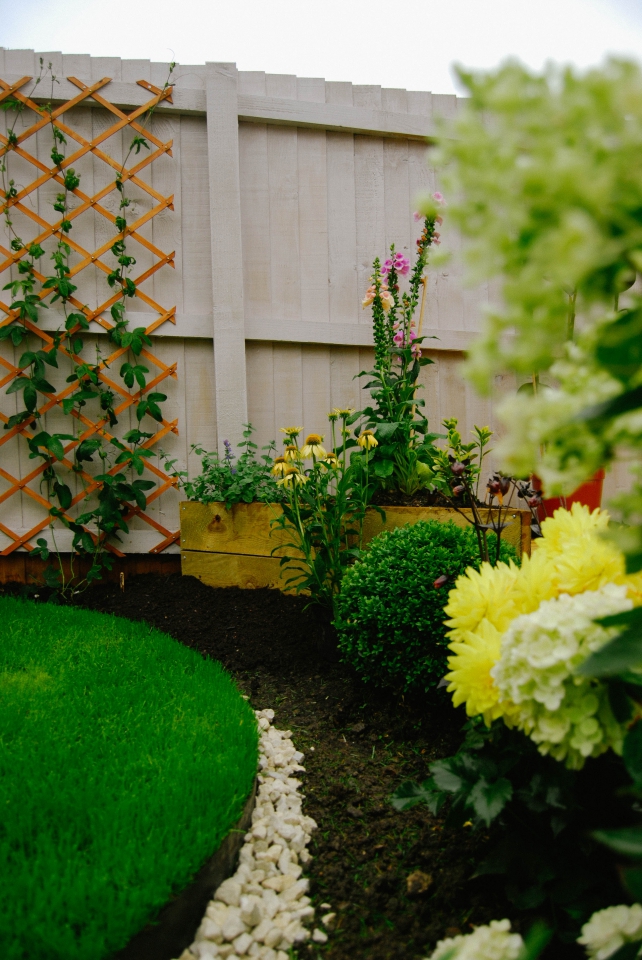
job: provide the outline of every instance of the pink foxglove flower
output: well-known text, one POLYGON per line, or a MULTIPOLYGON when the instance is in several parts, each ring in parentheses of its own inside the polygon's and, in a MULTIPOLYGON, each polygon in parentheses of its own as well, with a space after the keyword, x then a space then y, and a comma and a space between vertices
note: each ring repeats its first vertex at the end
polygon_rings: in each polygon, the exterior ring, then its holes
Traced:
POLYGON ((367 289, 365 297, 362 302, 362 307, 365 308, 371 305, 375 299, 376 293, 376 288, 373 284, 367 289))
POLYGON ((445 200, 443 196, 440 192, 436 191, 438 192, 433 193, 432 198, 434 201, 440 204, 445 205, 445 200))
POLYGON ((424 214, 421 213, 417 211, 416 210, 413 214, 413 218, 415 222, 419 222, 424 220, 425 219, 424 214))
POLYGON ((388 289, 384 290, 382 289, 380 293, 382 304, 384 311, 388 311, 392 307, 394 306, 394 299, 392 295, 388 289))
POLYGON ((381 269, 381 272, 384 276, 388 274, 393 267, 398 274, 404 276, 408 274, 410 267, 410 261, 402 254, 397 252, 393 254, 392 258, 388 258, 381 269))

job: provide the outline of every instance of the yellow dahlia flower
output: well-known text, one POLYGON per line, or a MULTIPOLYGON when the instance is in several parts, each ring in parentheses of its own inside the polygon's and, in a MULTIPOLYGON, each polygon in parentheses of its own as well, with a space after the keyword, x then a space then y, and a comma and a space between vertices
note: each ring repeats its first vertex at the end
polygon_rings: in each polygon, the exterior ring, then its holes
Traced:
POLYGON ((487 563, 483 563, 479 571, 471 567, 458 577, 454 588, 450 591, 448 602, 443 611, 451 618, 445 622, 450 629, 450 636, 457 641, 464 631, 475 631, 480 623, 485 619, 501 633, 507 628, 512 619, 522 611, 515 608, 511 592, 520 570, 512 563, 499 563, 494 567, 487 563))
POLYGON ((568 511, 562 508, 555 511, 553 516, 543 521, 541 526, 542 540, 536 541, 538 550, 544 550, 551 556, 562 553, 569 541, 574 541, 586 535, 591 536, 605 532, 610 519, 608 512, 598 509, 591 512, 587 506, 575 502, 568 511))
POLYGON ((531 556, 524 555, 512 589, 512 596, 514 612, 513 616, 532 612, 537 609, 541 602, 552 598, 558 595, 557 578, 553 563, 543 551, 535 550, 531 556))
POLYGON ((512 704, 500 702, 500 694, 490 672, 499 660, 502 634, 488 620, 484 619, 477 625, 476 631, 463 631, 458 635, 462 638, 448 645, 455 655, 448 658, 449 673, 444 678, 450 682, 446 690, 453 694, 453 703, 455 707, 465 702, 466 713, 470 716, 482 715, 488 727, 491 722, 514 708, 512 704))

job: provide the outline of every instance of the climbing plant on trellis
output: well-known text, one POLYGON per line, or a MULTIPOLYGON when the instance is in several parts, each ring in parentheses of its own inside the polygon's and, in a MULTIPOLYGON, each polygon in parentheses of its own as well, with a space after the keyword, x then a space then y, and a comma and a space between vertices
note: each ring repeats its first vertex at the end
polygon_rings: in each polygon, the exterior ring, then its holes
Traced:
POLYGON ((156 215, 173 207, 173 197, 164 197, 140 176, 142 170, 167 153, 171 158, 172 141, 163 143, 145 126, 159 102, 172 99, 169 80, 162 89, 138 80, 153 96, 130 113, 118 108, 99 92, 111 82, 109 77, 89 85, 74 77, 67 78, 80 92, 57 107, 35 95, 41 82, 58 82, 41 64, 41 76, 11 84, 0 79, 0 106, 7 114, 7 134, 0 134, 0 161, 3 180, 0 204, 8 246, 0 245, 0 346, 8 347, 0 357, 0 476, 7 486, 0 493, 0 504, 12 498, 27 497, 42 509, 42 517, 26 531, 16 531, 0 521, 0 530, 11 541, 0 552, 3 556, 21 548, 46 558, 50 550, 42 531, 66 528, 72 532, 74 551, 93 560, 91 580, 113 555, 123 556, 118 537, 136 516, 158 532, 159 540, 149 552, 160 553, 179 537, 146 512, 148 506, 176 482, 152 461, 152 449, 168 432, 178 433, 177 422, 165 420, 160 406, 167 397, 156 390, 167 377, 176 378, 176 364, 168 365, 153 353, 150 335, 164 323, 175 322, 175 307, 165 308, 140 288, 146 280, 165 266, 174 266, 174 252, 165 253, 139 231, 156 215), (102 108, 114 122, 91 140, 74 130, 68 113, 80 105, 102 108), (115 173, 106 185, 91 195, 85 192, 73 165, 90 153, 115 173), (92 251, 74 239, 74 226, 81 216, 102 217, 110 224, 110 238, 92 251), (76 297, 78 275, 91 266, 105 275, 105 299, 89 306, 76 297), (91 323, 107 331, 108 350, 91 360, 83 351, 91 323), (22 444, 30 467, 21 477, 13 475, 4 456, 12 442, 22 444), (148 326, 130 329, 126 305, 137 297, 153 312, 148 326), (131 184, 151 198, 151 208, 130 222, 127 218, 131 184), (122 131, 134 135, 122 164, 106 153, 106 143, 122 131), (48 198, 57 189, 52 223, 39 214, 32 195, 41 190, 48 198), (65 414, 74 427, 65 433, 50 433, 45 426, 48 411, 65 414), (58 331, 44 331, 41 311, 53 305, 64 314, 58 331), (49 382, 47 368, 59 367, 59 361, 72 370, 64 387, 57 389, 49 382), (135 409, 138 426, 119 438, 114 430, 122 413, 135 409), (11 176, 15 156, 28 163, 34 178, 25 185, 11 176), (154 257, 151 267, 134 277, 136 243, 154 257), (39 158, 38 139, 48 130, 51 136, 51 164, 39 158), (19 219, 21 235, 27 224, 32 237, 18 236, 15 220, 19 219), (10 414, 17 398, 24 408, 10 414), (51 276, 45 274, 48 260, 54 264, 51 276), (22 130, 16 130, 18 116, 22 117, 22 130), (25 117, 34 120, 25 129, 25 117))

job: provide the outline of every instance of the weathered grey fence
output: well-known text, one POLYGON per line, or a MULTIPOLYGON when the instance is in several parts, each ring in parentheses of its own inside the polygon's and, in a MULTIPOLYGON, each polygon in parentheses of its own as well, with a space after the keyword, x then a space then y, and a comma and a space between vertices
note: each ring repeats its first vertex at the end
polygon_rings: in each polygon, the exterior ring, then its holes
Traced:
MULTIPOLYGON (((225 440, 239 441, 243 422, 252 421, 261 445, 278 436, 279 426, 295 424, 324 433, 332 406, 359 406, 364 400, 356 374, 372 364, 370 315, 360 307, 374 257, 384 255, 390 243, 411 256, 419 226, 413 219, 416 197, 436 187, 426 145, 437 116, 454 116, 458 105, 457 97, 238 70, 232 63, 176 67, 173 102, 158 105, 151 128, 160 141, 173 141, 173 157, 162 156, 140 176, 160 194, 173 197, 173 204, 140 229, 140 233, 161 250, 174 251, 173 268, 154 272, 142 287, 157 302, 176 309, 174 326, 166 323, 154 333, 154 354, 166 364, 177 364, 177 379, 164 381, 166 420, 178 422, 178 433, 163 438, 162 448, 194 472, 199 463, 189 450, 196 441, 213 450, 225 440)), ((428 415, 435 428, 445 416, 457 416, 465 433, 474 423, 494 425, 494 399, 479 399, 457 373, 462 354, 477 332, 488 289, 464 289, 456 255, 447 268, 429 269, 424 334, 435 336, 429 352, 436 363, 423 371, 428 415)), ((64 78, 73 76, 89 84, 107 76, 113 80, 101 90, 111 103, 128 110, 150 98, 140 79, 161 87, 168 73, 166 64, 0 49, 0 78, 9 83, 37 74, 40 55, 60 79, 53 100, 69 100, 79 89, 64 78)), ((0 501, 0 527, 28 531, 44 510, 33 498, 21 494, 0 501)), ((179 549, 137 517, 121 549, 133 553, 179 549)), ((110 123, 105 110, 87 103, 72 110, 67 119, 91 141, 110 123)), ((149 513, 164 529, 178 529, 178 492, 169 489, 150 505, 149 513)), ((0 461, 11 462, 12 475, 25 476, 30 466, 24 441, 18 436, 0 449, 0 461)), ((84 182, 100 183, 105 176, 100 159, 88 152, 77 165, 84 182)), ((141 217, 154 202, 144 191, 133 191, 135 213, 141 217)), ((446 218, 442 232, 444 247, 457 253, 458 241, 446 218)), ((130 314, 135 326, 151 322, 144 300, 130 314)), ((87 279, 80 295, 88 302, 102 302, 87 279)), ((498 378, 497 395, 516 388, 512 378, 498 378)), ((61 417, 53 409, 47 416, 47 429, 61 429, 61 417)), ((12 540, 0 531, 0 553, 16 548, 12 540)), ((135 253, 142 269, 153 259, 143 247, 135 253)), ((91 240, 97 248, 104 226, 97 219, 91 240)), ((43 138, 37 148, 48 165, 50 144, 43 138)), ((5 341, 1 348, 12 364, 17 359, 5 341)), ((51 196, 31 201, 51 206, 51 196)), ((0 286, 8 281, 9 272, 0 275, 0 286)), ((105 332, 95 323, 97 340, 105 332)))

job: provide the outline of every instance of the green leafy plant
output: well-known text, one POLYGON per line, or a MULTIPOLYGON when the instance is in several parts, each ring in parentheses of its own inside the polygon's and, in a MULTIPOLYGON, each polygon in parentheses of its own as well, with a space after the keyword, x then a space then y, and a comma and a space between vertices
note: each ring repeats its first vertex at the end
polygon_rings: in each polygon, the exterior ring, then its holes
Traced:
POLYGON ((467 722, 465 740, 456 755, 430 764, 430 776, 422 784, 406 783, 400 786, 391 799, 396 810, 403 811, 419 803, 425 803, 433 815, 445 810, 447 830, 459 830, 467 822, 474 830, 491 831, 484 859, 476 867, 474 877, 497 876, 503 881, 505 893, 516 909, 544 918, 564 943, 575 940, 582 925, 595 910, 621 898, 617 872, 610 856, 588 832, 606 815, 613 824, 632 817, 633 798, 624 792, 628 780, 617 758, 611 754, 597 759, 580 772, 568 770, 551 758, 539 754, 534 744, 499 721, 487 729, 479 717, 467 722), (613 793, 619 786, 623 792, 620 799, 613 803, 613 793))
POLYGON ((351 416, 348 423, 358 422, 357 435, 363 430, 373 430, 379 446, 372 454, 371 472, 384 488, 397 490, 403 494, 412 495, 430 482, 431 474, 429 467, 434 448, 433 441, 441 435, 428 433, 428 422, 422 411, 426 401, 417 397, 419 373, 423 367, 434 362, 422 354, 421 317, 418 331, 415 325, 415 314, 420 298, 420 290, 425 295, 425 270, 431 245, 440 241, 435 227, 442 222, 441 216, 436 213, 425 219, 422 233, 417 242, 417 257, 411 273, 408 291, 400 292, 400 277, 410 273, 410 261, 391 246, 390 256, 382 266, 378 258, 374 260, 372 282, 363 301, 363 307, 371 306, 375 347, 375 365, 373 370, 361 372, 358 376, 371 378, 366 385, 371 392, 372 404, 351 416))
POLYGON ((360 453, 354 451, 349 460, 347 451, 348 421, 352 411, 336 409, 329 415, 332 445, 329 452, 323 446, 323 437, 317 434, 309 434, 301 448, 298 443, 301 427, 283 428, 286 435, 284 454, 274 460, 273 472, 281 489, 286 493, 281 515, 272 520, 273 526, 286 532, 291 539, 284 545, 275 548, 271 553, 280 555, 280 564, 290 575, 284 583, 299 592, 309 592, 313 602, 333 608, 339 594, 346 570, 361 555, 363 526, 370 488, 369 462, 377 443, 372 431, 364 431, 359 438, 360 453), (341 441, 336 437, 336 425, 340 421, 341 441), (311 466, 305 467, 305 460, 311 461, 311 466))
POLYGON ((432 455, 432 481, 435 487, 450 504, 474 529, 478 546, 480 560, 495 565, 500 559, 502 533, 506 526, 509 511, 514 510, 514 495, 528 506, 531 513, 531 532, 536 538, 540 533, 537 507, 541 499, 541 493, 532 489, 530 483, 522 481, 496 473, 489 477, 484 492, 484 501, 480 500, 479 495, 484 457, 492 451, 487 447, 493 434, 488 427, 475 426, 472 431, 474 441, 463 444, 456 417, 442 421, 447 432, 445 449, 435 449, 432 455), (494 549, 489 549, 489 532, 494 533, 494 549))
MULTIPOLYGON (((344 659, 352 664, 362 679, 376 684, 400 687, 430 689, 438 686, 446 670, 447 648, 444 607, 448 594, 446 587, 470 566, 478 567, 480 563, 474 529, 461 529, 452 522, 421 521, 376 536, 359 560, 344 576, 341 593, 335 602, 338 645, 344 659)), ((516 559, 515 552, 508 544, 501 544, 502 560, 516 559)))
MULTIPOLYGON (((28 436, 29 458, 43 461, 41 486, 49 504, 49 533, 52 546, 41 536, 31 554, 49 562, 44 574, 46 584, 66 596, 85 588, 111 566, 110 545, 129 529, 127 519, 136 511, 147 509, 146 494, 156 483, 141 479, 153 434, 139 428, 128 431, 121 440, 108 435, 105 428, 116 426, 115 395, 100 375, 104 362, 97 347, 94 361, 82 356, 89 324, 85 309, 74 304, 77 287, 72 278, 70 235, 74 224, 72 198, 80 186, 80 176, 66 162, 67 136, 57 123, 52 101, 57 78, 41 57, 40 70, 32 91, 45 80, 50 80, 50 100, 39 108, 51 135, 51 156, 59 189, 52 205, 57 217, 53 230, 52 269, 48 276, 40 274, 38 264, 46 254, 40 243, 25 241, 17 234, 11 212, 21 195, 9 173, 9 157, 19 144, 14 128, 26 105, 18 98, 7 98, 1 105, 8 115, 14 113, 6 143, 0 150, 0 177, 2 185, 2 212, 15 262, 11 279, 3 288, 11 293, 9 320, 0 327, 0 338, 20 347, 29 338, 42 310, 55 303, 63 313, 63 325, 50 337, 45 337, 46 349, 25 349, 17 362, 21 373, 11 381, 6 393, 22 401, 22 407, 5 422, 5 429, 31 426, 36 432, 28 436), (55 403, 69 420, 69 431, 51 433, 43 427, 39 396, 51 401, 57 393, 46 368, 57 368, 60 356, 69 363, 68 388, 55 403), (67 570, 56 540, 56 528, 62 526, 72 533, 70 565, 67 570), (98 412, 96 429, 88 431, 81 411, 91 403, 98 412), (85 492, 81 498, 74 494, 68 482, 69 470, 85 492), (89 562, 84 576, 74 565, 74 554, 89 562), (95 475, 88 472, 96 455, 99 466, 95 475), (123 468, 129 472, 128 480, 118 474, 123 468), (73 509, 82 498, 84 502, 77 513, 73 509)), ((150 146, 144 136, 136 134, 115 177, 120 200, 115 223, 118 234, 110 249, 116 264, 107 277, 108 285, 118 293, 110 309, 114 324, 109 331, 110 340, 126 351, 119 373, 127 388, 137 388, 135 410, 139 425, 147 416, 158 423, 163 420, 160 404, 168 398, 147 382, 148 368, 137 360, 150 340, 143 328, 129 329, 125 302, 137 294, 136 282, 128 275, 136 261, 127 251, 128 165, 130 155, 150 146)), ((141 121, 149 125, 156 106, 171 87, 172 63, 163 90, 141 121)))
POLYGON ((170 460, 167 455, 162 454, 166 471, 172 473, 178 484, 185 492, 189 500, 196 500, 204 503, 223 502, 228 510, 236 503, 249 503, 253 502, 276 503, 285 500, 285 495, 272 472, 273 458, 276 448, 274 441, 262 448, 263 454, 257 458, 258 447, 251 439, 254 429, 251 423, 244 424, 243 441, 237 445, 244 452, 235 459, 230 441, 224 440, 225 452, 222 459, 217 452, 207 452, 199 445, 192 445, 192 449, 201 459, 202 472, 191 480, 187 479, 187 471, 175 471, 176 460, 170 460))

